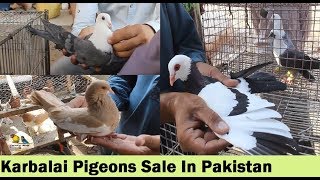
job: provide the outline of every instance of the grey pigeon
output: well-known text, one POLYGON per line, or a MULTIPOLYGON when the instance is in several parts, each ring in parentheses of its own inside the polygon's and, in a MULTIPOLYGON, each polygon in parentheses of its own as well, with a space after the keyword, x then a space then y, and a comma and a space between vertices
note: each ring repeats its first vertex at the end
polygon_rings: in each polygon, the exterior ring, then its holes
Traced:
POLYGON ((102 73, 115 74, 120 71, 122 67, 125 63, 127 59, 120 58, 116 56, 112 53, 112 46, 107 43, 107 38, 112 35, 111 27, 111 23, 110 16, 105 13, 100 13, 97 17, 94 33, 83 39, 79 38, 71 33, 67 31, 61 26, 53 24, 48 21, 44 19, 41 19, 44 25, 44 30, 39 30, 34 28, 29 25, 28 28, 33 35, 37 35, 56 44, 56 49, 65 49, 69 55, 75 54, 78 62, 84 64, 86 64, 91 67, 96 67, 101 66, 103 70, 108 70, 102 73), (113 68, 109 68, 110 65, 113 68))

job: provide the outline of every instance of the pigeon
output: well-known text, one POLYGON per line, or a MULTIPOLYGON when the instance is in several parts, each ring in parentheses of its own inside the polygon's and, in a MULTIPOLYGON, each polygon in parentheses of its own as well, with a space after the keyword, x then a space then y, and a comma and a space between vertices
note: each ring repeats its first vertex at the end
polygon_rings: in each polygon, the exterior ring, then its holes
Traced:
POLYGON ((30 97, 34 104, 42 106, 42 108, 48 112, 50 118, 58 128, 72 133, 76 135, 81 138, 81 140, 85 139, 88 135, 93 136, 107 136, 112 135, 119 122, 120 118, 119 117, 120 115, 115 103, 107 93, 113 93, 111 88, 107 82, 102 80, 94 80, 88 87, 85 93, 85 98, 88 106, 83 108, 73 108, 69 106, 64 103, 53 94, 44 90, 37 91, 33 91, 30 97))
POLYGON ((313 69, 320 69, 320 60, 309 56, 303 52, 297 50, 293 44, 291 40, 285 31, 284 31, 281 18, 278 14, 274 14, 272 15, 273 23, 273 29, 270 31, 269 38, 273 39, 272 47, 273 49, 273 53, 277 63, 280 67, 286 67, 286 68, 298 70, 299 73, 305 78, 312 82, 316 79, 315 78, 309 71, 313 69))
POLYGON ((173 87, 177 82, 182 81, 185 86, 185 91, 191 93, 196 94, 204 100, 210 108, 216 112, 229 126, 229 131, 226 135, 215 134, 220 138, 224 139, 234 146, 240 148, 250 154, 274 155, 281 154, 299 154, 299 149, 298 145, 291 135, 289 127, 275 118, 281 118, 281 116, 276 110, 269 109, 275 105, 253 93, 260 93, 286 89, 286 84, 277 81, 275 77, 268 73, 256 71, 273 62, 269 62, 254 66, 236 73, 231 73, 231 78, 239 80, 239 84, 233 88, 227 87, 215 79, 201 75, 196 65, 188 56, 182 55, 176 55, 170 61, 168 65, 168 69, 170 76, 170 83, 173 87))
POLYGON ((105 68, 109 71, 103 73, 114 74, 119 72, 122 67, 125 63, 126 59, 117 57, 113 54, 113 50, 112 45, 107 43, 107 39, 112 35, 112 25, 110 15, 106 13, 101 13, 96 17, 96 22, 93 33, 82 39, 65 30, 62 26, 55 25, 44 19, 40 19, 44 25, 44 30, 39 30, 34 28, 30 25, 27 26, 27 29, 32 33, 30 34, 39 36, 56 44, 56 49, 65 49, 69 55, 75 54, 78 62, 93 67, 108 66, 106 67, 112 66, 112 68, 105 68))

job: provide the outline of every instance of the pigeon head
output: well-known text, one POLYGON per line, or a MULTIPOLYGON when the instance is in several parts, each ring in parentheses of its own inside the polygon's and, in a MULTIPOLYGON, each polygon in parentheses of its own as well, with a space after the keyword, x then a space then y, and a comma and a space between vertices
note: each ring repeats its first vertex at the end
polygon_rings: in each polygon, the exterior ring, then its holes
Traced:
POLYGON ((285 35, 280 33, 283 31, 275 30, 271 30, 269 36, 267 37, 272 38, 277 40, 281 40, 283 35, 285 35))
POLYGON ((86 95, 93 96, 105 96, 108 92, 113 93, 114 93, 110 86, 106 81, 102 80, 96 80, 92 82, 88 87, 86 93, 86 95))
POLYGON ((170 76, 170 85, 173 86, 174 82, 179 79, 183 80, 181 81, 186 81, 191 70, 191 58, 187 57, 189 56, 181 55, 175 55, 170 61, 168 65, 169 74, 170 76))
POLYGON ((102 24, 106 25, 110 30, 112 27, 111 18, 109 14, 105 13, 101 13, 97 16, 96 21, 96 23, 102 24))
POLYGON ((276 36, 273 31, 271 31, 268 37, 271 38, 275 39, 276 37, 276 36))

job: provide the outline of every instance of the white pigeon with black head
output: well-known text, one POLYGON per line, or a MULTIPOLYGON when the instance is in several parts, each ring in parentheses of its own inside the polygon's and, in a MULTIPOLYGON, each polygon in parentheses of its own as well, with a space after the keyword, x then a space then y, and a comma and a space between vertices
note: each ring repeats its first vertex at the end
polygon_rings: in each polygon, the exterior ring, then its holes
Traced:
POLYGON ((273 53, 278 65, 281 66, 288 68, 292 68, 297 69, 302 76, 312 82, 313 81, 315 80, 314 76, 309 72, 310 70, 315 69, 320 69, 320 63, 319 59, 314 58, 307 55, 303 52, 297 50, 293 44, 290 38, 284 30, 282 21, 281 17, 277 14, 272 14, 271 19, 273 23, 273 27, 271 31, 270 32, 269 36, 273 41, 272 43, 273 53))
POLYGON ((170 60, 168 67, 171 87, 180 79, 184 83, 186 91, 194 94, 198 94, 207 104, 214 111, 229 125, 229 133, 224 135, 215 134, 219 137, 226 140, 234 146, 241 148, 251 154, 298 154, 298 145, 293 139, 289 128, 283 123, 275 119, 282 116, 276 111, 269 108, 275 105, 252 93, 260 93, 286 89, 286 85, 276 80, 276 78, 270 74, 263 72, 259 72, 252 74, 261 68, 273 62, 264 63, 244 70, 237 73, 231 73, 231 78, 239 81, 238 86, 233 88, 227 87, 215 79, 203 76, 199 71, 195 63, 188 57, 184 55, 177 55, 170 60))

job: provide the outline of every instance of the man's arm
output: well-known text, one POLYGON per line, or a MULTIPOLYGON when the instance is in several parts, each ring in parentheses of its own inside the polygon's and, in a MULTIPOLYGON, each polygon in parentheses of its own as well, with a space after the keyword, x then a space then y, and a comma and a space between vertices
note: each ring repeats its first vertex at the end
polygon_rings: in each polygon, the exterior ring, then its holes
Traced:
POLYGON ((192 59, 194 61, 206 62, 205 61, 205 52, 202 45, 202 41, 200 39, 193 20, 192 18, 187 11, 186 11, 181 3, 166 3, 169 21, 170 21, 170 26, 172 31, 174 43, 174 47, 177 47, 176 52, 176 54, 182 54, 186 55, 192 59))
POLYGON ((147 22, 144 24, 146 24, 152 27, 155 33, 159 30, 160 30, 160 3, 156 3, 156 5, 155 10, 153 14, 155 17, 155 19, 147 22))
POLYGON ((135 86, 137 80, 137 76, 121 76, 115 75, 109 77, 108 82, 110 85, 115 94, 110 94, 110 95, 115 102, 117 107, 118 107, 119 111, 126 111, 128 108, 129 104, 129 100, 130 94, 132 90, 135 86))
POLYGON ((96 14, 98 11, 98 3, 78 3, 77 2, 76 7, 75 17, 72 29, 72 34, 78 36, 82 29, 86 28, 87 27, 92 26, 95 24, 96 14))
POLYGON ((197 66, 202 75, 210 77, 215 78, 221 82, 225 85, 231 87, 235 87, 239 82, 235 80, 232 80, 223 74, 216 68, 212 66, 205 63, 206 58, 205 56, 205 52, 202 45, 202 41, 201 41, 192 18, 187 12, 184 8, 182 4, 171 4, 167 5, 168 13, 170 12, 170 25, 172 28, 172 32, 174 36, 174 47, 178 47, 176 54, 184 54, 191 58, 194 62, 198 62, 197 66), (172 16, 171 13, 178 13, 172 16))

